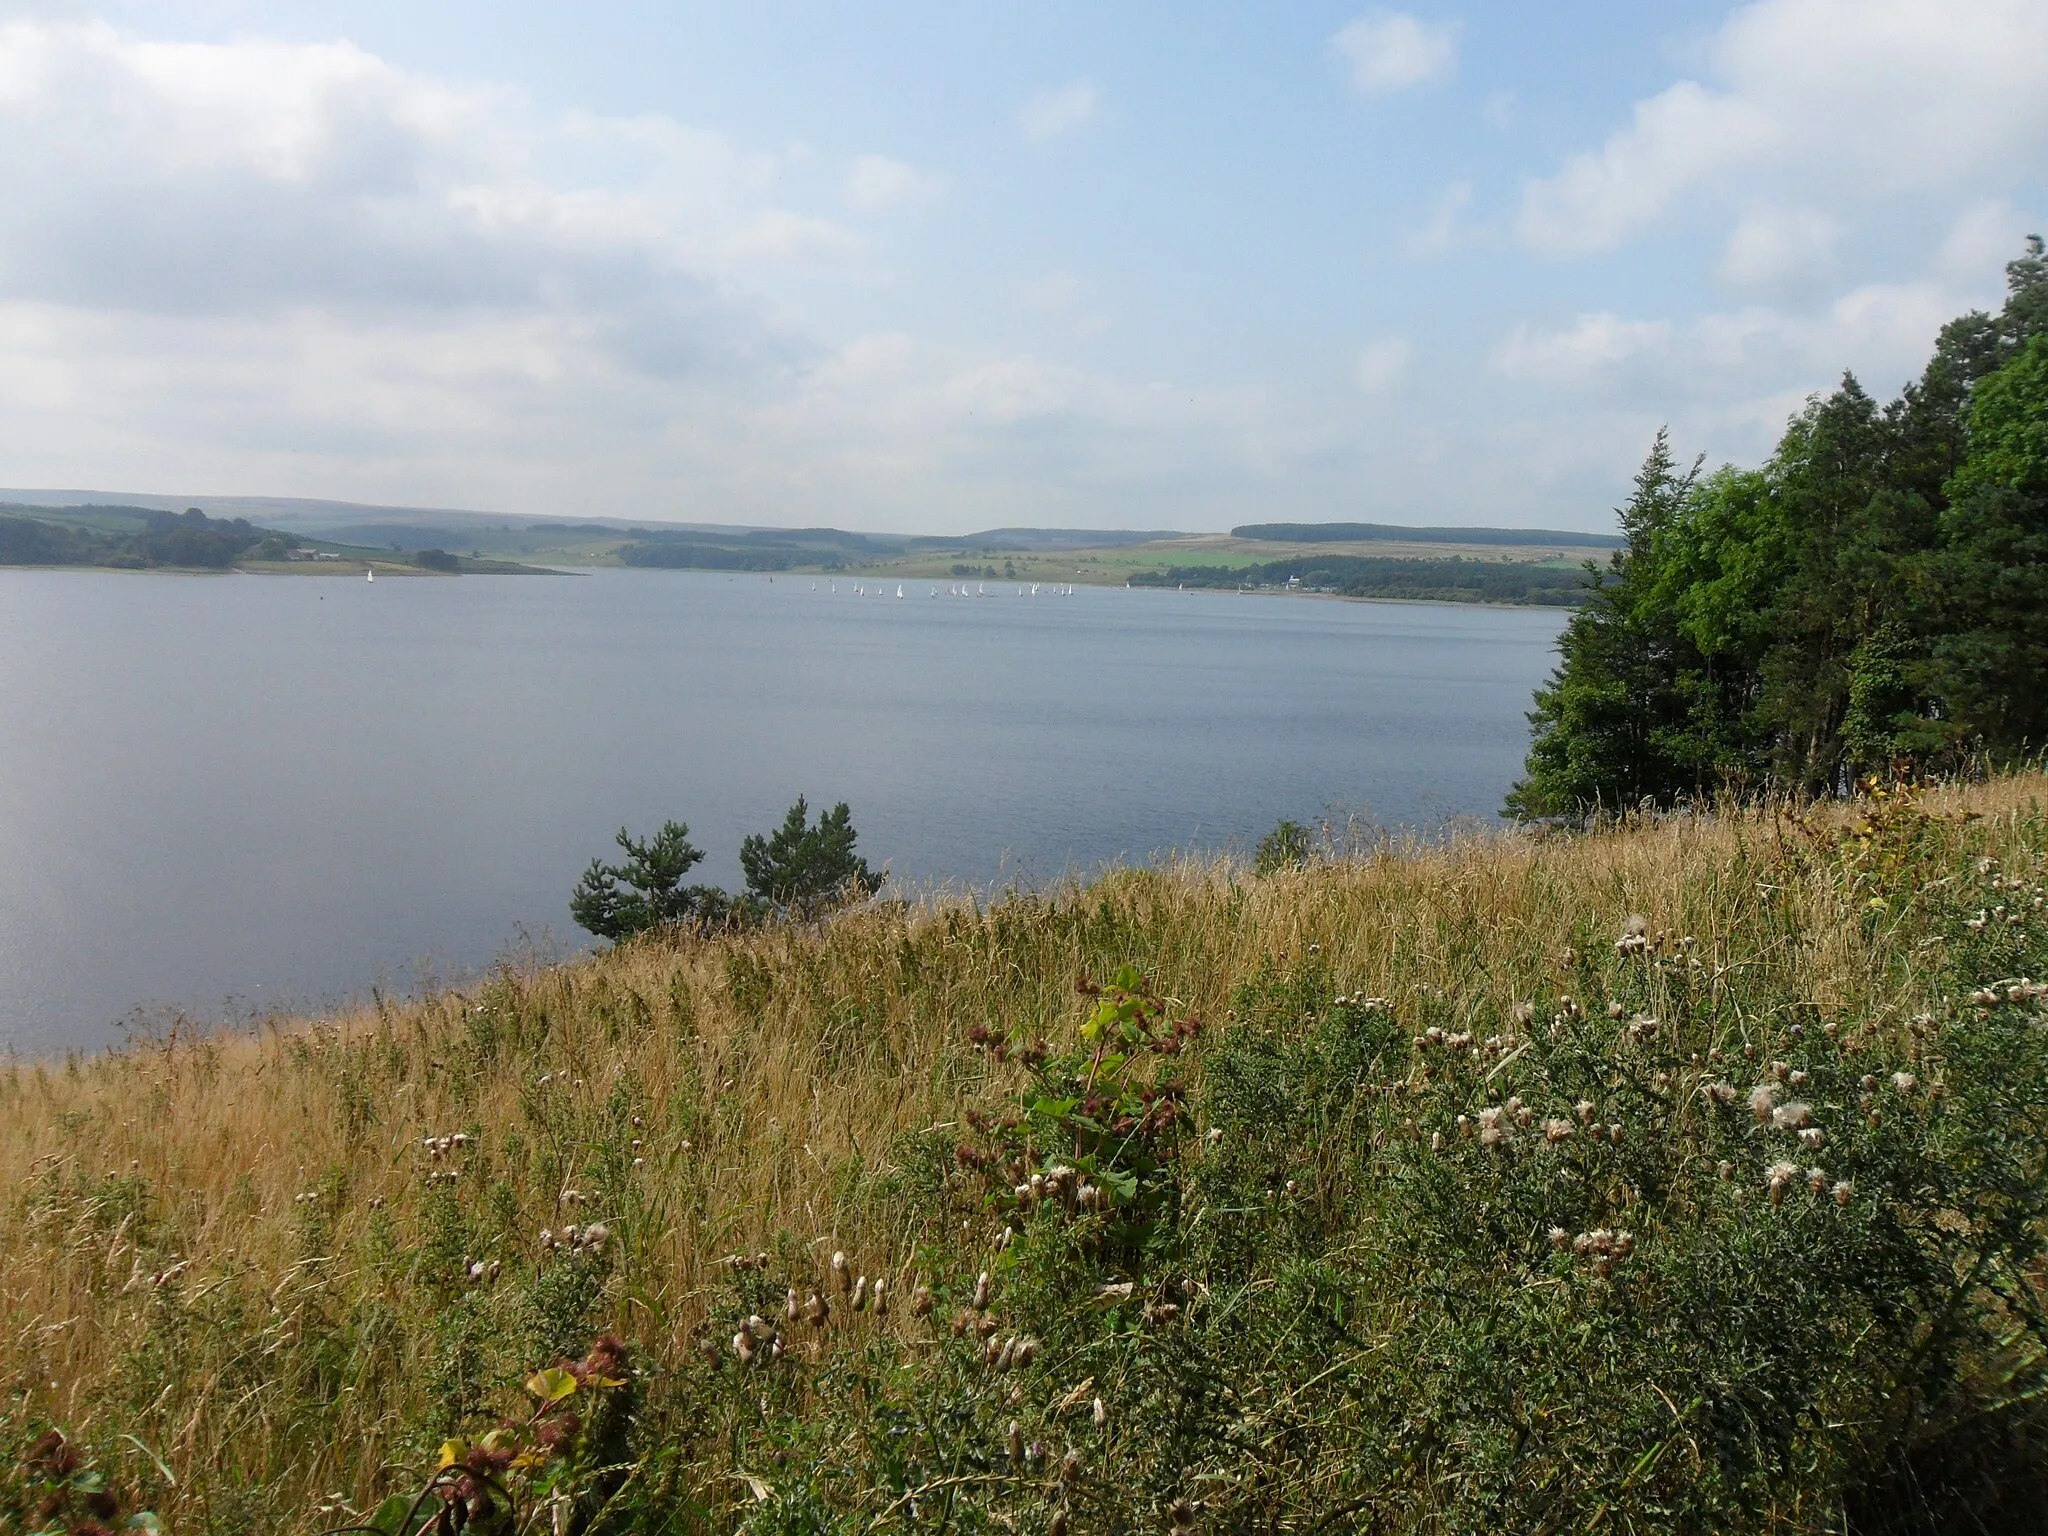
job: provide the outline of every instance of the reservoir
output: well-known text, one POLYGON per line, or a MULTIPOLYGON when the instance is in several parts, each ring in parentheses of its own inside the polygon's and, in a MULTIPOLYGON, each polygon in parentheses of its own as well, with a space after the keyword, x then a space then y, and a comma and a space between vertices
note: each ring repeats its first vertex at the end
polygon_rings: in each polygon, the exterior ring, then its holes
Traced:
POLYGON ((0 570, 0 1046, 32 1055, 107 1044, 180 1008, 206 1019, 244 1018, 473 974, 510 948, 565 952, 584 940, 566 915, 570 887, 623 823, 642 835, 676 817, 708 855, 692 877, 737 888, 740 837, 772 827, 800 792, 817 808, 850 801, 862 855, 904 886, 1034 884, 1170 851, 1247 847, 1283 817, 1345 816, 1420 829, 1497 811, 1525 753, 1530 694, 1551 667, 1561 611, 1077 587, 1070 595, 987 581, 984 596, 949 596, 950 582, 875 582, 690 572, 592 572, 552 578, 360 579, 0 570))

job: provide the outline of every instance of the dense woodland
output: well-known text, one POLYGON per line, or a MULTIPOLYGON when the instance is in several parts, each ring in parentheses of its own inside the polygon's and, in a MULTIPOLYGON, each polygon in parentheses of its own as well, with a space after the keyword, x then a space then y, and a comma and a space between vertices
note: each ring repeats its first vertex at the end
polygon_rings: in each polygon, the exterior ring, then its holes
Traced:
POLYGON ((71 516, 59 522, 37 515, 39 509, 19 508, 0 513, 0 565, 84 565, 139 569, 162 567, 226 569, 245 557, 278 557, 301 542, 295 537, 252 525, 244 519, 213 519, 195 507, 178 514, 149 508, 84 506, 62 509, 71 516))
POLYGON ((1969 313, 1946 325, 1920 378, 1882 405, 1852 377, 1794 417, 1772 457, 1759 469, 1683 467, 1661 432, 1620 515, 1626 544, 1592 572, 1592 590, 1561 636, 1559 668, 1536 696, 1527 774, 1508 799, 1511 814, 1566 818, 1723 792, 1841 793, 1862 775, 2006 762, 2038 754, 2048 736, 2048 260, 2038 236, 2007 269, 2008 299, 1999 314, 1969 313))
POLYGON ((1474 558, 1422 559, 1319 554, 1242 566, 1174 566, 1161 573, 1139 572, 1130 577, 1132 585, 1244 589, 1283 588, 1296 581, 1304 589, 1357 598, 1554 605, 1575 605, 1587 595, 1584 574, 1577 569, 1474 558))

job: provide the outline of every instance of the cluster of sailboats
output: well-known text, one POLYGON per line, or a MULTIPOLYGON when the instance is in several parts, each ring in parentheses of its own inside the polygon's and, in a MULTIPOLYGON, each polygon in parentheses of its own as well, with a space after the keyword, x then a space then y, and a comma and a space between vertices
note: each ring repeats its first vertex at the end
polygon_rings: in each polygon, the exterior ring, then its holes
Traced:
MULTIPOLYGON (((930 588, 929 597, 987 597, 999 595, 988 591, 983 583, 976 583, 972 591, 963 583, 950 583, 943 594, 935 583, 930 588)), ((1018 585, 1015 595, 1035 597, 1042 595, 1070 596, 1075 594, 1072 584, 1048 584, 1033 583, 1018 585)), ((851 594, 860 597, 885 597, 889 595, 887 583, 853 583, 851 594)), ((894 597, 901 600, 906 597, 905 584, 899 583, 894 586, 894 597)), ((838 594, 836 580, 828 580, 829 594, 838 594)), ((813 580, 809 590, 817 592, 820 585, 813 580)))

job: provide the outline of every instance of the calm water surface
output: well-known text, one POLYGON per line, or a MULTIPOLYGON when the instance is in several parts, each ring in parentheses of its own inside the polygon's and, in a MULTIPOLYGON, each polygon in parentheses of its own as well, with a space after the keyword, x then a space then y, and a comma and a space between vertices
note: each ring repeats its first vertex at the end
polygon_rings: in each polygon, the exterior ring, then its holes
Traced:
POLYGON ((561 578, 386 579, 139 575, 0 570, 0 1043, 31 1052, 107 1043, 132 1010, 183 1007, 213 1017, 316 1004, 484 965, 525 934, 574 938, 565 899, 581 868, 623 822, 640 831, 677 816, 709 854, 699 876, 736 887, 739 837, 774 823, 797 794, 852 803, 864 855, 908 882, 1041 880, 1102 861, 1254 839, 1284 815, 1307 819, 1333 804, 1406 825, 1493 812, 1520 765, 1530 689, 1548 672, 1557 612, 1095 589, 1030 598, 993 583, 988 598, 854 597, 854 582, 691 573, 601 572, 561 578))

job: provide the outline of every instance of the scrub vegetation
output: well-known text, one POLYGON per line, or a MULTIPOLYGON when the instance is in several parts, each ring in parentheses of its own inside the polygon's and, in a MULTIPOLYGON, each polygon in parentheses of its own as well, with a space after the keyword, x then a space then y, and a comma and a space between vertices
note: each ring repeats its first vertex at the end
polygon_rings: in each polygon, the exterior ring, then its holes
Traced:
POLYGON ((1812 811, 1756 803, 1551 836, 1518 831, 1327 857, 1290 836, 1264 867, 1192 862, 994 902, 863 903, 827 919, 708 934, 662 925, 576 964, 505 968, 468 989, 235 1035, 179 1030, 113 1052, 0 1073, 0 1528, 97 1532, 139 1519, 178 1532, 1104 1532, 2033 1530, 2048 1503, 2043 1200, 2048 1191, 2044 781, 2033 775, 1950 789, 1897 787, 1812 811))

